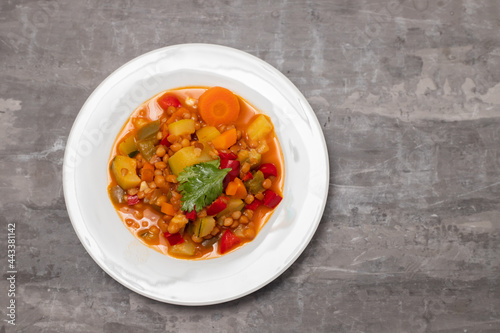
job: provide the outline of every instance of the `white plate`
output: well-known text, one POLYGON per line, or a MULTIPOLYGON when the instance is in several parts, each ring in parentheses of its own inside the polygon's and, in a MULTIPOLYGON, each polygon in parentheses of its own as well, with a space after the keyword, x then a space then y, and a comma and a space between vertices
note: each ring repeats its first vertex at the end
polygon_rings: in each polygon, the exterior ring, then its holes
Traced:
POLYGON ((309 243, 320 221, 326 202, 329 180, 329 164, 325 141, 317 119, 309 104, 296 87, 280 72, 265 62, 244 52, 227 47, 205 44, 186 44, 167 47, 150 52, 132 60, 114 72, 98 86, 85 103, 75 121, 68 139, 64 160, 63 181, 67 209, 74 228, 82 244, 95 261, 113 278, 133 291, 156 300, 180 305, 204 305, 220 303, 241 297, 261 288, 276 278, 294 262, 309 243), (192 261, 175 259, 161 254, 139 243, 123 224, 108 198, 106 168, 112 145, 121 128, 134 109, 147 99, 164 90, 183 86, 216 86, 224 86, 244 98, 272 119, 284 154, 285 166, 284 199, 255 240, 235 251, 216 259, 192 261))

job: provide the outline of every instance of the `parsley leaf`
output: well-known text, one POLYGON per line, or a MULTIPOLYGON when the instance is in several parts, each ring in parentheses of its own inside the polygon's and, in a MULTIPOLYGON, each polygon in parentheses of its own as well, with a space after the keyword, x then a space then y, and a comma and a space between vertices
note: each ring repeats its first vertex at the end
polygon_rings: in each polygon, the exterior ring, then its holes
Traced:
POLYGON ((220 159, 199 163, 185 168, 178 176, 177 179, 179 182, 178 189, 182 195, 182 210, 189 212, 195 209, 197 213, 213 202, 223 192, 223 180, 231 169, 229 168, 223 169, 219 169, 220 163, 220 159))

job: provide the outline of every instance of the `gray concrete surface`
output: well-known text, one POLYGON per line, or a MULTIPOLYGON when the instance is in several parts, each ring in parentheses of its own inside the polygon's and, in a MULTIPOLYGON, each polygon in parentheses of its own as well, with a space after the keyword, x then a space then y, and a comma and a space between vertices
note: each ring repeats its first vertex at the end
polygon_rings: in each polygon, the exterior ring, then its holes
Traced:
POLYGON ((403 332, 500 332, 500 5, 498 1, 449 0, 349 1, 344 0, 274 1, 97 1, 24 1, 2 0, 0 4, 0 249, 0 332, 403 332), (106 76, 132 58, 159 47, 188 42, 214 43, 234 47, 259 57, 282 71, 306 96, 321 123, 330 155, 331 178, 328 201, 323 219, 309 247, 290 269, 269 285, 244 298, 224 304, 204 307, 182 307, 156 302, 129 291, 104 273, 84 250, 70 224, 63 197, 61 171, 66 140, 75 117, 87 97, 106 76), (9 325, 8 238, 7 223, 16 223, 16 326, 9 325))

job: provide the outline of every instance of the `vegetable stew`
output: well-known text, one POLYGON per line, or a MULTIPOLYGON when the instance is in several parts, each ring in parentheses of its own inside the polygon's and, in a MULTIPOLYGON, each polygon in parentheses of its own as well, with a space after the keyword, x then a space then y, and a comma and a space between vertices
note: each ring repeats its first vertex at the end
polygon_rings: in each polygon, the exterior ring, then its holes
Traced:
POLYGON ((109 162, 108 193, 113 204, 125 225, 140 241, 159 252, 183 259, 203 259, 214 258, 232 251, 254 239, 281 201, 284 178, 284 168, 282 152, 270 118, 258 111, 246 101, 223 87, 200 88, 190 87, 161 92, 138 107, 132 114, 120 132, 113 147, 109 162))

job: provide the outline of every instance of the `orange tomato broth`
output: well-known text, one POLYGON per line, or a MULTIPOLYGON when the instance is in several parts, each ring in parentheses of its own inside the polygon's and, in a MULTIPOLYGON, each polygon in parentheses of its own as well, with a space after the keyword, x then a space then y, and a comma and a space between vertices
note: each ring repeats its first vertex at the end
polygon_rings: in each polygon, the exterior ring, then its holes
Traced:
MULTIPOLYGON (((218 250, 219 242, 215 242, 212 248, 206 248, 200 243, 194 243, 196 249, 194 256, 186 256, 174 254, 169 252, 170 245, 161 230, 157 244, 149 244, 139 235, 154 225, 158 226, 158 222, 164 214, 158 211, 148 204, 129 206, 127 202, 120 204, 113 204, 122 221, 129 231, 143 244, 159 252, 176 258, 193 260, 217 258, 235 250, 256 238, 259 232, 270 218, 276 207, 272 209, 262 205, 254 211, 254 217, 249 221, 255 224, 255 237, 251 239, 242 239, 239 244, 224 254, 220 254, 218 250), (137 219, 133 214, 137 211, 142 212, 143 218, 137 219)), ((151 98, 135 109, 120 131, 112 147, 111 153, 108 163, 110 167, 115 156, 119 154, 118 146, 130 134, 136 136, 137 130, 133 123, 135 118, 144 118, 148 123, 161 118, 167 113, 158 105, 157 100, 168 92, 177 97, 183 107, 192 112, 197 109, 185 103, 188 97, 196 99, 209 87, 184 87, 164 91, 151 98)), ((282 191, 284 182, 284 163, 282 151, 273 126, 272 132, 267 136, 266 141, 270 151, 262 154, 261 164, 266 163, 273 163, 277 169, 277 177, 273 180, 271 188, 275 193, 283 197, 282 191)), ((235 94, 240 102, 240 111, 238 119, 234 124, 237 129, 244 131, 256 115, 262 114, 243 98, 235 94)), ((108 190, 117 184, 108 166, 108 190)))

